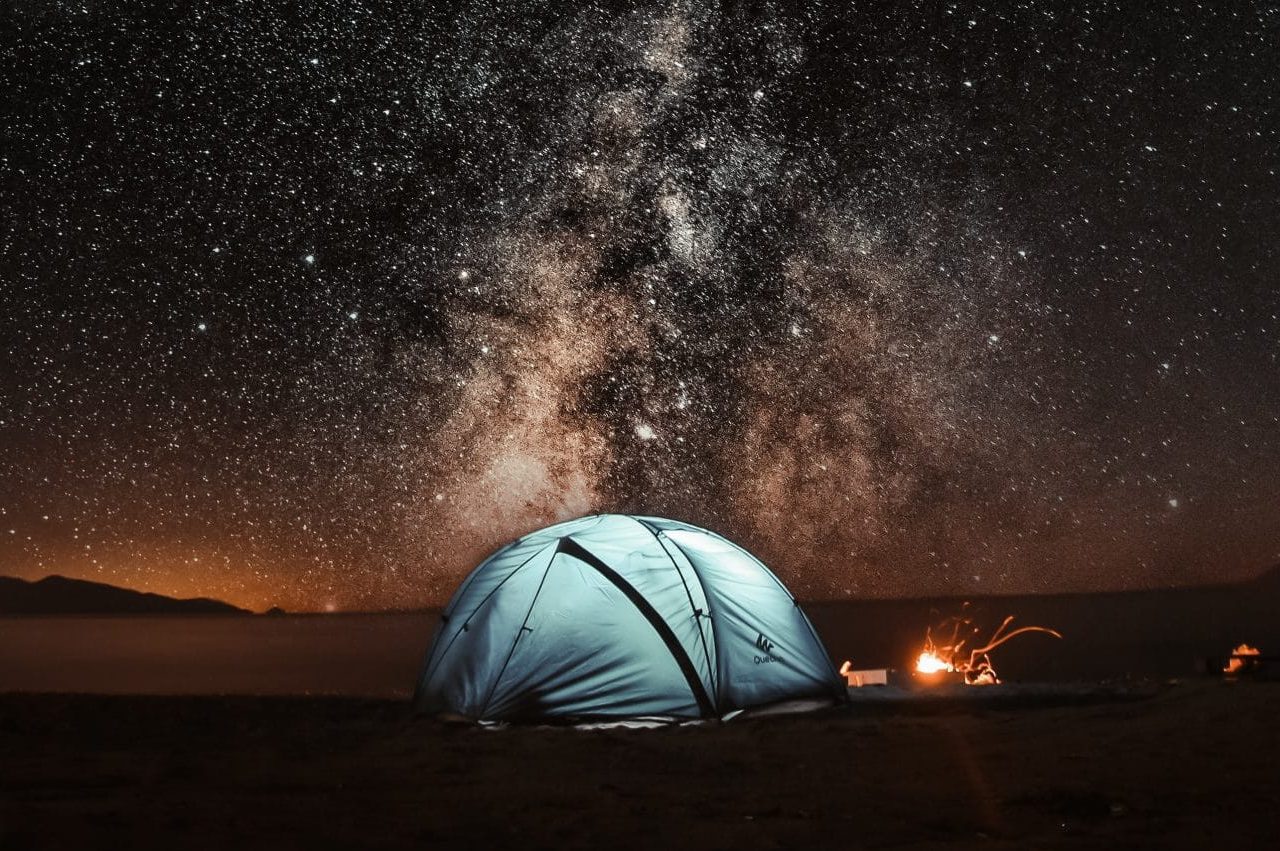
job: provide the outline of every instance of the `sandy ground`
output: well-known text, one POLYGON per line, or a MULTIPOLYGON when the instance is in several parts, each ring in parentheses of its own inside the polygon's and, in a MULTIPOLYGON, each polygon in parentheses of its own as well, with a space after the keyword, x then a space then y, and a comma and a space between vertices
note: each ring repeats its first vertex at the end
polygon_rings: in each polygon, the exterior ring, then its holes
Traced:
POLYGON ((412 718, 403 702, 337 698, 151 697, 0 694, 0 848, 564 848, 1160 848, 1271 849, 1280 835, 1280 683, 1217 683, 1206 680, 1161 687, 1148 698, 1066 705, 1035 701, 1012 709, 890 703, 808 715, 656 730, 481 729, 412 718))

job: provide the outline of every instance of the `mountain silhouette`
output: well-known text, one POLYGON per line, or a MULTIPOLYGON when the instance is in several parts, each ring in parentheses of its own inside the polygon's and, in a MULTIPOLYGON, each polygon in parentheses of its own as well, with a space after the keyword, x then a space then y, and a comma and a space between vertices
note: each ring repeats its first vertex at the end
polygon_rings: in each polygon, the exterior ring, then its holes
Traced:
POLYGON ((33 582, 11 577, 0 576, 0 615, 103 614, 247 614, 251 612, 221 601, 207 598, 177 599, 153 593, 136 591, 107 584, 52 575, 33 582))

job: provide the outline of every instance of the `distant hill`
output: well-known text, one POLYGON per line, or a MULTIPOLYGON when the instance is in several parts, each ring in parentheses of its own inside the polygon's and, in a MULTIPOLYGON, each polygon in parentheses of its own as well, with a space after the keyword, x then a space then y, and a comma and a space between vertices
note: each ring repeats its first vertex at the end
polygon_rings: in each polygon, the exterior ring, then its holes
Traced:
POLYGON ((251 614, 245 610, 224 602, 207 598, 179 599, 127 589, 105 584, 53 575, 34 582, 11 577, 0 577, 0 615, 107 614, 251 614))

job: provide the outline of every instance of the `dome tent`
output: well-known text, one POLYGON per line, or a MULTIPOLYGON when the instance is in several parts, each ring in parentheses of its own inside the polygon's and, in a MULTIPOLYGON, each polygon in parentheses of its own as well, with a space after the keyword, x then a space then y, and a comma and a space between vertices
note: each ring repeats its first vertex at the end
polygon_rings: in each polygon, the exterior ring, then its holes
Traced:
POLYGON ((694 526, 660 518, 600 514, 562 523, 528 534, 491 555, 469 574, 444 610, 413 700, 418 711, 459 715, 478 720, 548 718, 723 717, 735 711, 795 699, 844 697, 844 688, 810 622, 782 583, 752 555, 716 534, 694 526))

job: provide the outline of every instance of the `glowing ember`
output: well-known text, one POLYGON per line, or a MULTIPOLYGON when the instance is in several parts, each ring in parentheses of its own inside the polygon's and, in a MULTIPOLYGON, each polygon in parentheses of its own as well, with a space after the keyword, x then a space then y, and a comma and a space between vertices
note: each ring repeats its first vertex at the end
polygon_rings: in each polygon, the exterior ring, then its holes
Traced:
POLYGON ((990 651, 1019 635, 1030 632, 1038 632, 1061 638, 1061 633, 1045 627, 1029 626, 1007 631, 1015 617, 1008 615, 987 641, 979 643, 973 640, 978 634, 978 629, 968 617, 956 616, 943 623, 951 626, 950 636, 943 644, 935 641, 932 626, 927 630, 924 647, 917 659, 915 669, 918 674, 929 675, 945 672, 963 674, 965 683, 971 685, 992 685, 1000 682, 989 656, 990 651))
POLYGON ((1244 642, 1232 651, 1232 654, 1223 670, 1227 674, 1232 674, 1237 673, 1246 668, 1252 660, 1244 657, 1260 656, 1260 650, 1245 643, 1244 642))
POLYGON ((925 674, 932 674, 942 672, 954 672, 955 668, 950 664, 932 652, 926 651, 920 654, 916 663, 916 671, 925 674))

